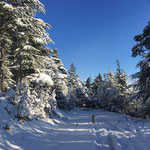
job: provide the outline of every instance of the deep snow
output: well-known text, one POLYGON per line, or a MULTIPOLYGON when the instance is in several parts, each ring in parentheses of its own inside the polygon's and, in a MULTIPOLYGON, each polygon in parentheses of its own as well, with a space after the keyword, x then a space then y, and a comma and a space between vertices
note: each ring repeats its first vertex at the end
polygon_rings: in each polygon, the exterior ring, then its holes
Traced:
POLYGON ((40 121, 35 120, 23 123, 22 124, 16 121, 12 120, 8 121, 9 116, 4 108, 7 103, 5 99, 1 98, 0 101, 0 150, 150 150, 150 119, 139 119, 130 117, 126 115, 116 114, 118 113, 105 112, 101 110, 77 109, 70 111, 65 112, 58 110, 60 117, 55 117, 55 119, 40 120, 40 121), (4 130, 3 128, 6 123, 11 124, 11 127, 9 131, 4 130), (95 116, 95 124, 92 123, 92 117, 93 113, 95 116))

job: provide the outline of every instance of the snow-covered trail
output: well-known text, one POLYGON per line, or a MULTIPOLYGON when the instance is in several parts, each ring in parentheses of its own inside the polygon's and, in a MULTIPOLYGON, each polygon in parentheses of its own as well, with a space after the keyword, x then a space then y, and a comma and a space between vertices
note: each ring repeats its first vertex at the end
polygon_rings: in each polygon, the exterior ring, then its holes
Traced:
POLYGON ((53 120, 41 121, 33 121, 22 124, 17 124, 19 123, 14 122, 11 131, 6 131, 0 128, 0 150, 150 150, 150 119, 145 120, 141 119, 132 118, 128 116, 109 112, 105 112, 100 110, 82 110, 78 109, 70 112, 65 112, 61 113, 61 118, 56 118, 52 121, 53 120), (95 116, 95 124, 92 123, 92 117, 93 113, 95 116))

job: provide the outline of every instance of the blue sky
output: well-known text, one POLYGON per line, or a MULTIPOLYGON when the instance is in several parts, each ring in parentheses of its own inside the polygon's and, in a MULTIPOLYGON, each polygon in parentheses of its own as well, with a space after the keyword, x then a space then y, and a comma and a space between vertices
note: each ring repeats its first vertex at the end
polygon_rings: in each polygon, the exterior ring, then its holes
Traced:
POLYGON ((142 33, 143 28, 146 26, 148 21, 150 21, 150 4, 149 0, 40 0, 45 6, 46 11, 46 15, 41 14, 37 17, 40 17, 46 22, 50 24, 52 28, 49 32, 51 37, 55 43, 55 46, 50 45, 51 49, 55 47, 58 49, 59 55, 67 70, 73 61, 76 67, 78 75, 80 76, 81 80, 86 80, 86 78, 90 76, 94 78, 98 73, 106 73, 110 69, 114 71, 116 67, 115 62, 117 58, 120 62, 121 66, 129 75, 134 73, 138 70, 135 68, 137 63, 140 58, 132 58, 131 55, 132 54, 131 50, 135 43, 133 39, 135 35, 142 33))

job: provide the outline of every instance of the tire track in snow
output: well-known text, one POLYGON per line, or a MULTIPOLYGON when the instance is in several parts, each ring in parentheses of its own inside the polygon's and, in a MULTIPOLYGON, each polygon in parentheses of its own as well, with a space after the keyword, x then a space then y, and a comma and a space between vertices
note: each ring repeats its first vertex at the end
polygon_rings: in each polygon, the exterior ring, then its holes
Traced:
POLYGON ((112 134, 108 134, 107 137, 108 142, 111 150, 120 150, 121 149, 121 145, 117 142, 117 137, 116 139, 115 135, 112 134))
POLYGON ((103 131, 99 131, 100 127, 99 129, 99 125, 100 124, 97 123, 93 124, 93 132, 94 138, 93 142, 95 146, 95 150, 105 149, 104 148, 104 146, 106 150, 107 148, 108 150, 109 146, 107 142, 106 137, 101 135, 101 132, 103 132, 103 131))
MULTIPOLYGON (((101 145, 103 147, 105 146, 106 148, 104 149, 118 150, 122 149, 123 150, 136 150, 133 148, 133 144, 129 139, 127 140, 126 140, 129 133, 129 138, 131 133, 131 131, 129 132, 125 132, 124 129, 126 123, 122 120, 120 120, 120 119, 116 121, 116 120, 111 122, 107 119, 103 119, 105 118, 101 119, 100 120, 104 123, 95 123, 93 129, 95 133, 95 138, 94 142, 96 146, 96 150, 100 149, 101 145), (119 141, 119 139, 117 135, 122 136, 126 142, 124 143, 121 142, 123 141, 119 141), (126 143, 128 144, 125 144, 126 143)), ((101 117, 99 116, 98 116, 99 118, 101 117)))

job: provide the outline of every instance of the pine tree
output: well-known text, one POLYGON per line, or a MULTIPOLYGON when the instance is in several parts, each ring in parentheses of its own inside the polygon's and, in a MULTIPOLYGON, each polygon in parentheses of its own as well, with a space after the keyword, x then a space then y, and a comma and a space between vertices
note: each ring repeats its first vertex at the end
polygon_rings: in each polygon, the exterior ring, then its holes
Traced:
POLYGON ((124 112, 123 106, 125 98, 124 99, 124 95, 121 94, 119 90, 120 85, 119 85, 118 81, 115 76, 115 73, 109 70, 107 74, 104 74, 104 79, 102 88, 99 91, 98 96, 97 96, 100 101, 99 107, 105 109, 109 111, 120 112, 124 112))
POLYGON ((70 108, 69 107, 68 92, 67 82, 68 84, 67 79, 67 72, 63 65, 62 61, 60 59, 58 54, 57 49, 54 49, 52 53, 51 59, 52 61, 52 67, 53 67, 52 69, 54 73, 53 78, 54 83, 55 87, 56 98, 57 102, 59 108, 66 109, 70 108))
POLYGON ((9 57, 8 59, 8 55, 10 52, 10 48, 12 44, 12 38, 15 34, 14 28, 16 27, 16 17, 18 14, 17 10, 11 4, 10 5, 11 1, 2 0, 0 3, 0 48, 1 52, 0 57, 1 57, 0 62, 0 78, 1 86, 0 84, 1 91, 5 91, 8 85, 12 83, 13 82, 12 77, 12 73, 11 75, 10 68, 9 69, 8 64, 10 64, 9 57))
POLYGON ((116 82, 118 83, 117 90, 118 88, 119 92, 123 94, 126 90, 127 86, 127 76, 124 70, 122 68, 121 70, 120 63, 117 59, 116 63, 117 67, 115 75, 116 82))
POLYGON ((40 68, 44 68, 43 61, 43 57, 41 56, 48 56, 49 54, 49 49, 45 47, 45 44, 53 42, 52 41, 49 37, 48 33, 45 30, 51 26, 49 25, 42 20, 34 17, 38 11, 44 12, 44 6, 37 0, 26 0, 16 4, 15 5, 22 8, 23 10, 22 16, 18 19, 19 22, 18 27, 17 34, 18 32, 17 40, 18 42, 13 51, 14 51, 15 60, 14 64, 16 67, 13 71, 13 73, 17 72, 18 74, 14 75, 19 77, 16 81, 21 81, 24 77, 32 73, 38 72, 40 68))
POLYGON ((79 77, 76 72, 76 68, 73 63, 70 65, 70 68, 68 72, 68 85, 72 90, 72 88, 75 89, 80 89, 81 88, 82 89, 84 85, 80 80, 79 77))
POLYGON ((114 73, 110 70, 109 70, 107 74, 104 75, 105 79, 105 83, 106 85, 105 86, 109 88, 112 88, 117 89, 118 86, 116 81, 114 73))
POLYGON ((22 1, 14 0, 15 1, 9 0, 4 0, 0 2, 1 7, 0 8, 0 19, 1 37, 0 41, 1 45, 1 58, 2 56, 1 63, 1 89, 4 90, 5 79, 7 84, 7 77, 11 82, 12 76, 12 72, 14 76, 13 79, 18 82, 22 80, 23 77, 32 73, 37 72, 38 72, 40 67, 41 68, 45 66, 43 66, 42 56, 48 56, 49 54, 49 49, 45 47, 45 44, 52 41, 49 37, 48 33, 45 30, 51 26, 49 25, 40 19, 36 18, 35 17, 35 16, 38 11, 45 12, 43 4, 41 3, 37 0, 26 0, 22 1), (7 72, 6 76, 5 72, 7 72), (7 57, 7 62, 6 60, 7 57))
POLYGON ((73 87, 76 83, 76 79, 77 81, 78 79, 77 80, 78 76, 76 73, 76 69, 73 63, 70 65, 70 68, 68 72, 68 75, 69 83, 72 84, 73 87))
POLYGON ((132 77, 138 78, 138 85, 137 85, 139 90, 138 95, 138 96, 142 97, 143 101, 145 102, 150 100, 150 68, 150 21, 147 26, 144 28, 143 33, 138 35, 134 37, 134 39, 137 43, 132 49, 132 56, 134 57, 141 56, 142 58, 142 59, 137 65, 140 69, 141 70, 132 77))
POLYGON ((76 69, 73 63, 70 66, 70 68, 68 72, 68 88, 71 95, 71 98, 70 98, 72 105, 76 105, 77 107, 81 107, 85 106, 86 101, 88 97, 87 92, 86 94, 86 90, 83 83, 80 81, 79 77, 76 72, 76 69))
POLYGON ((102 86, 103 82, 101 74, 99 73, 98 77, 97 75, 92 84, 92 90, 95 96, 99 93, 99 90, 102 86))
POLYGON ((88 77, 86 81, 85 82, 85 86, 88 88, 86 89, 90 89, 92 84, 92 80, 91 77, 88 77))

